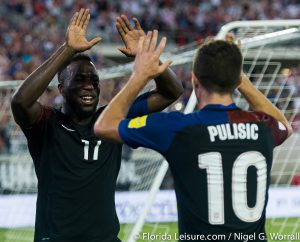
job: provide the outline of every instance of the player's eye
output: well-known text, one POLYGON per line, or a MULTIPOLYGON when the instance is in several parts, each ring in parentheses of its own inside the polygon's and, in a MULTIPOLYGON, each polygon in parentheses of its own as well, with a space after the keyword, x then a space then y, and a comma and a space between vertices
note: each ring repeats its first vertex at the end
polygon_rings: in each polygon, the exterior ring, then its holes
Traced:
POLYGON ((81 75, 77 75, 75 79, 77 80, 75 81, 83 81, 84 79, 85 78, 81 75))
POLYGON ((98 86, 99 84, 99 78, 97 77, 93 77, 92 80, 92 82, 94 86, 98 86))

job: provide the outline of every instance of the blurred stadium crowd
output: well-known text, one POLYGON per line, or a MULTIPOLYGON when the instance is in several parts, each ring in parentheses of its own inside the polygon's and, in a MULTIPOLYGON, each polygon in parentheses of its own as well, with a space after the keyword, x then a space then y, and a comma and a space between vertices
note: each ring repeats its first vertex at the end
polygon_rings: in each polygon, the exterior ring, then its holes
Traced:
MULTIPOLYGON (((123 13, 130 17, 134 16, 138 18, 142 26, 145 30, 157 28, 163 34, 169 36, 168 40, 174 42, 178 47, 194 42, 200 42, 207 37, 215 35, 224 24, 237 20, 295 19, 300 18, 300 0, 256 0, 250 1, 222 0, 110 0, 6 0, 0 0, 0 81, 11 80, 20 80, 24 79, 51 54, 64 40, 65 31, 70 18, 74 12, 82 7, 90 8, 91 15, 90 32, 94 35, 101 35, 103 42, 120 44, 120 39, 114 25, 116 16, 123 13)), ((184 84, 185 91, 178 103, 171 108, 182 111, 191 93, 190 74, 191 68, 176 68, 175 71, 184 84)), ((119 91, 127 77, 119 79, 103 81, 101 85, 101 96, 100 103, 105 104, 119 91)), ((5 130, 7 117, 0 117, 0 152, 9 148, 9 142, 5 130)), ((56 106, 61 102, 56 89, 49 88, 43 97, 41 102, 56 106)), ((290 84, 300 96, 300 66, 289 73, 290 84)), ((92 52, 91 55, 98 69, 102 67, 103 58, 92 52)))
POLYGON ((23 79, 54 51, 57 46, 63 42, 66 28, 70 18, 74 12, 82 7, 90 7, 91 15, 90 32, 101 36, 104 42, 120 42, 119 37, 114 26, 116 16, 123 13, 129 16, 136 16, 145 30, 156 28, 170 37, 168 41, 174 41, 181 46, 217 33, 223 24, 237 20, 291 19, 300 18, 300 0, 255 0, 251 1, 221 0, 124 0, 18 0, 1 0, 0 9, 0 80, 19 80, 23 79))

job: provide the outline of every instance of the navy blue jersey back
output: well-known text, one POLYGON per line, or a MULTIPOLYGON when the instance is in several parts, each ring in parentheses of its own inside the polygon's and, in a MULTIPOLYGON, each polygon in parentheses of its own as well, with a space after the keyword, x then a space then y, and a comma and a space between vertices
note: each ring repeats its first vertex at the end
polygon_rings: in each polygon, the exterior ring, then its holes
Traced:
MULTIPOLYGON (((184 235, 225 235, 224 240, 238 240, 241 233, 256 236, 260 233, 264 233, 265 209, 267 202, 267 192, 272 161, 273 148, 284 140, 287 135, 287 130, 283 124, 279 123, 266 114, 242 111, 233 104, 228 106, 216 105, 209 105, 197 112, 186 115, 178 113, 164 113, 145 116, 142 123, 135 125, 136 119, 122 121, 119 127, 120 135, 125 142, 133 147, 143 146, 154 149, 163 154, 169 163, 174 179, 178 206, 179 226, 179 234, 184 235)), ((181 241, 189 240, 183 236, 181 241)))

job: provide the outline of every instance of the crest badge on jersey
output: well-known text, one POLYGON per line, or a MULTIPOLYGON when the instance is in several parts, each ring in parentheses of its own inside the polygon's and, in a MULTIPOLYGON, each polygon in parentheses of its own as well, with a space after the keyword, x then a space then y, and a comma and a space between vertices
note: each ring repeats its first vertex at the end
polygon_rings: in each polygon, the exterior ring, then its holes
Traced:
POLYGON ((148 116, 147 115, 143 115, 145 116, 135 118, 131 120, 130 121, 128 125, 128 128, 140 128, 146 126, 146 121, 148 116))

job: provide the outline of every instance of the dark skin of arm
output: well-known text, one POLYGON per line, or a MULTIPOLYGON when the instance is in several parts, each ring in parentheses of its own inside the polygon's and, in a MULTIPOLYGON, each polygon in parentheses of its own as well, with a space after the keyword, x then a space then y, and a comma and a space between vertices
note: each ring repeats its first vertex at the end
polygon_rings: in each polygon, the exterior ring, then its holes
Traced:
MULTIPOLYGON (((183 92, 183 88, 181 83, 178 79, 174 72, 168 67, 165 71, 158 76, 154 78, 156 85, 156 89, 150 92, 150 94, 148 97, 148 109, 149 113, 160 111, 165 107, 169 105, 179 98, 183 92)), ((128 19, 125 15, 121 15, 116 18, 116 27, 126 47, 118 47, 119 52, 120 51, 128 57, 135 57, 137 53, 138 42, 140 37, 146 37, 146 35, 137 19, 133 17, 133 21, 135 25, 135 28, 131 25, 128 19)), ((161 60, 159 63, 162 64, 161 60)))
POLYGON ((66 34, 66 42, 47 60, 30 75, 29 75, 16 92, 13 97, 11 105, 13 114, 16 122, 23 127, 31 127, 41 116, 42 109, 41 105, 37 100, 42 94, 44 92, 51 81, 60 68, 66 64, 77 52, 81 52, 89 49, 100 41, 100 37, 95 38, 89 42, 85 37, 87 26, 89 22, 89 10, 85 9, 82 9, 78 12, 76 12, 71 21, 66 34))

